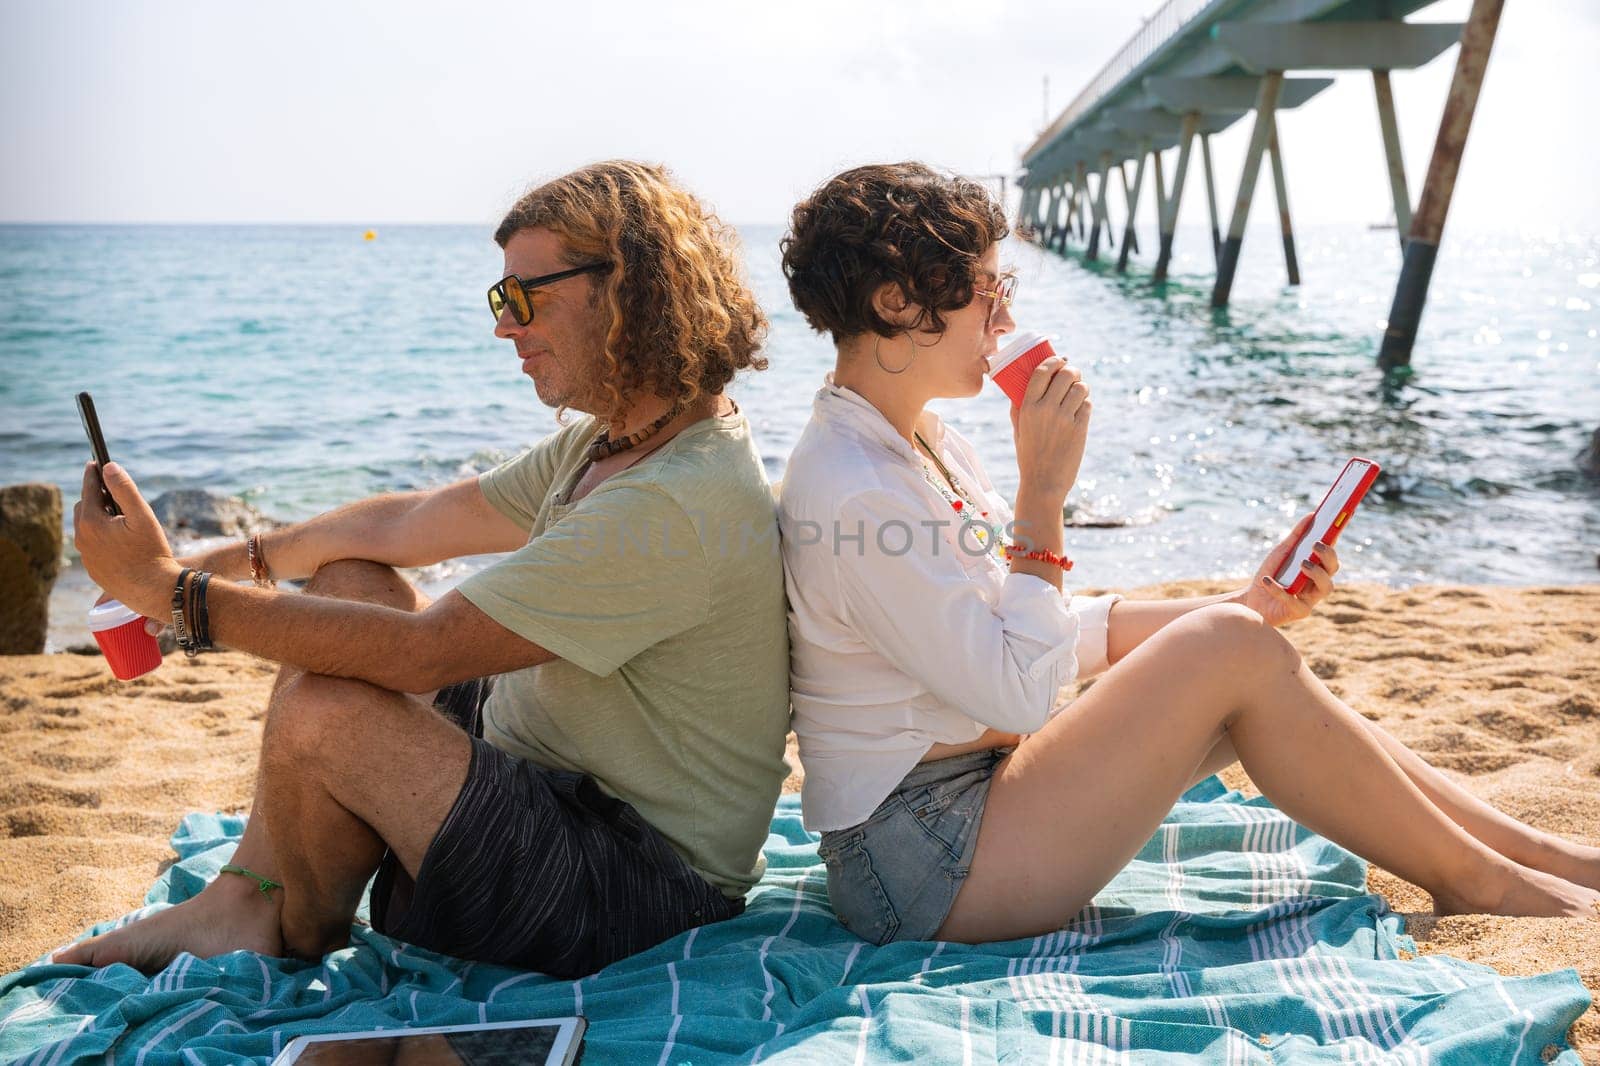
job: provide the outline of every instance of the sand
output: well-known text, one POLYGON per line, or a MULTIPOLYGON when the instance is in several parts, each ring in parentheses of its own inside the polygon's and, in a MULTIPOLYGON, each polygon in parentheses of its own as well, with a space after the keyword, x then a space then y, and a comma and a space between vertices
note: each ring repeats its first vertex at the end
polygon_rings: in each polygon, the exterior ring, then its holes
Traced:
MULTIPOLYGON (((216 654, 191 662, 175 654, 157 672, 130 684, 117 683, 100 658, 58 654, 0 658, 0 973, 20 967, 89 925, 139 906, 150 884, 174 858, 166 840, 184 812, 245 809, 250 800, 263 711, 274 668, 241 654, 216 654)), ((1422 587, 1402 590, 1356 585, 1339 588, 1313 618, 1285 630, 1333 691, 1478 794, 1531 824, 1587 844, 1600 844, 1600 584, 1573 588, 1422 587)), ((1370 882, 1405 919, 1422 952, 1445 952, 1516 976, 1575 966, 1591 992, 1600 992, 1600 919, 1434 918, 1421 890, 1375 868, 1370 882)), ((1600 1014, 1591 1006, 1571 1035, 1586 1061, 1600 1062, 1600 1014)), ((1224 590, 1215 583, 1173 583, 1133 593, 1140 598, 1207 594, 1224 590)), ((1230 785, 1249 788, 1249 780, 1237 767, 1224 776, 1230 785)), ((798 773, 784 787, 797 791, 798 773)))

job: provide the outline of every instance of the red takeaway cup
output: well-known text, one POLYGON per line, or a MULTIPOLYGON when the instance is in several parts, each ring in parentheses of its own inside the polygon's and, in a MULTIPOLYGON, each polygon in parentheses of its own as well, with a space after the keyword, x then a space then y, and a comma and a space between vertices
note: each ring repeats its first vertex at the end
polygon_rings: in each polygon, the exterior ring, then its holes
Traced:
POLYGON ((1013 405, 1020 406, 1031 374, 1041 362, 1055 354, 1048 338, 1039 332, 1019 331, 1000 349, 991 361, 990 375, 995 384, 1009 397, 1013 405))
POLYGON ((117 600, 109 600, 92 608, 88 614, 88 626, 117 679, 125 681, 134 679, 152 671, 162 664, 163 659, 157 638, 146 631, 144 618, 117 600))

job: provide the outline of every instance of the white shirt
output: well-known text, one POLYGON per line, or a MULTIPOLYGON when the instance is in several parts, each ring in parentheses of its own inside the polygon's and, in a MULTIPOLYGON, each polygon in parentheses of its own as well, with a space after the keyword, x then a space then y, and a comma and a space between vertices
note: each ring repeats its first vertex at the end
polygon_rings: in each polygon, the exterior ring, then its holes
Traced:
MULTIPOLYGON (((1119 596, 1068 597, 1037 576, 1016 572, 982 545, 924 474, 923 459, 866 398, 833 384, 830 376, 786 468, 778 506, 789 608, 793 721, 805 776, 802 798, 804 825, 813 831, 848 828, 864 820, 935 743, 965 743, 977 739, 989 727, 1012 733, 1034 733, 1057 711, 1061 686, 1106 669, 1108 612, 1119 596)), ((969 442, 931 416, 932 435, 923 434, 1005 543, 1012 512, 990 483, 969 442)))

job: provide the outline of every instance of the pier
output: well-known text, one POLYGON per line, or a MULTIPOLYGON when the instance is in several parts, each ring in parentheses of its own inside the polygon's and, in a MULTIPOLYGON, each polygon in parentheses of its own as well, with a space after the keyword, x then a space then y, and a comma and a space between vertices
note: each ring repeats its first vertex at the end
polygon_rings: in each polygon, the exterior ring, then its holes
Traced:
POLYGON ((1288 193, 1288 173, 1277 135, 1277 114, 1299 108, 1334 83, 1333 77, 1296 75, 1296 71, 1365 72, 1371 78, 1403 260, 1377 361, 1385 371, 1408 366, 1463 151, 1505 0, 1475 0, 1465 23, 1409 22, 1405 19, 1436 0, 1168 0, 1110 60, 1023 154, 1017 229, 1042 246, 1065 253, 1076 245, 1090 263, 1117 245, 1116 272, 1126 273, 1130 251, 1139 248, 1137 224, 1146 185, 1152 186, 1155 228, 1153 282, 1164 282, 1169 271, 1177 222, 1195 155, 1199 154, 1215 269, 1211 306, 1227 307, 1263 162, 1270 166, 1288 285, 1301 282, 1288 193), (1454 45, 1459 48, 1454 75, 1415 210, 1403 162, 1390 73, 1424 66, 1454 45), (1220 215, 1210 137, 1247 118, 1253 123, 1240 179, 1227 216, 1220 215), (1114 233, 1112 209, 1119 209, 1125 224, 1114 233), (1177 150, 1168 177, 1165 153, 1177 150))

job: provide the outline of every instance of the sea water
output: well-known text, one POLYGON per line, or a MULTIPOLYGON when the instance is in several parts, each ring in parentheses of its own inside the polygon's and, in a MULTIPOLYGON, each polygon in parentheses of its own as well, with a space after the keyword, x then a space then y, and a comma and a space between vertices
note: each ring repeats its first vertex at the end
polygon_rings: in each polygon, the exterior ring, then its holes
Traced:
MULTIPOLYGON (((1093 389, 1094 412, 1086 458, 1067 507, 1077 588, 1130 588, 1178 578, 1247 578, 1298 516, 1313 508, 1350 455, 1369 457, 1385 471, 1340 544, 1344 582, 1563 584, 1600 581, 1600 483, 1580 473, 1575 458, 1600 424, 1600 234, 1446 232, 1408 382, 1386 382, 1374 362, 1400 259, 1396 233, 1348 226, 1309 229, 1298 236, 1303 285, 1287 288, 1277 233, 1248 232, 1230 309, 1209 308, 1212 256, 1205 230, 1179 230, 1172 280, 1158 289, 1149 283, 1150 230, 1126 275, 1092 265, 1012 242, 1002 256, 1021 276, 1014 314, 1020 324, 1049 333, 1093 389)), ((484 289, 503 274, 500 253, 482 226, 383 226, 367 241, 363 226, 0 226, 0 484, 39 480, 61 484, 70 518, 87 452, 72 396, 92 391, 111 450, 150 498, 170 488, 200 488, 242 498, 274 518, 294 521, 367 494, 440 485, 487 468, 556 428, 506 342, 494 339, 484 289)), ((749 417, 772 479, 779 479, 834 352, 791 307, 779 264, 777 226, 740 228, 748 276, 771 321, 767 372, 741 376, 731 391, 749 417)), ((1018 484, 1006 400, 990 385, 979 397, 936 405, 947 420, 974 441, 996 485, 1009 496, 1018 484)), ((81 638, 81 615, 94 594, 68 545, 68 566, 53 598, 52 646, 81 638)), ((424 574, 434 592, 456 582, 476 561, 424 574)))

